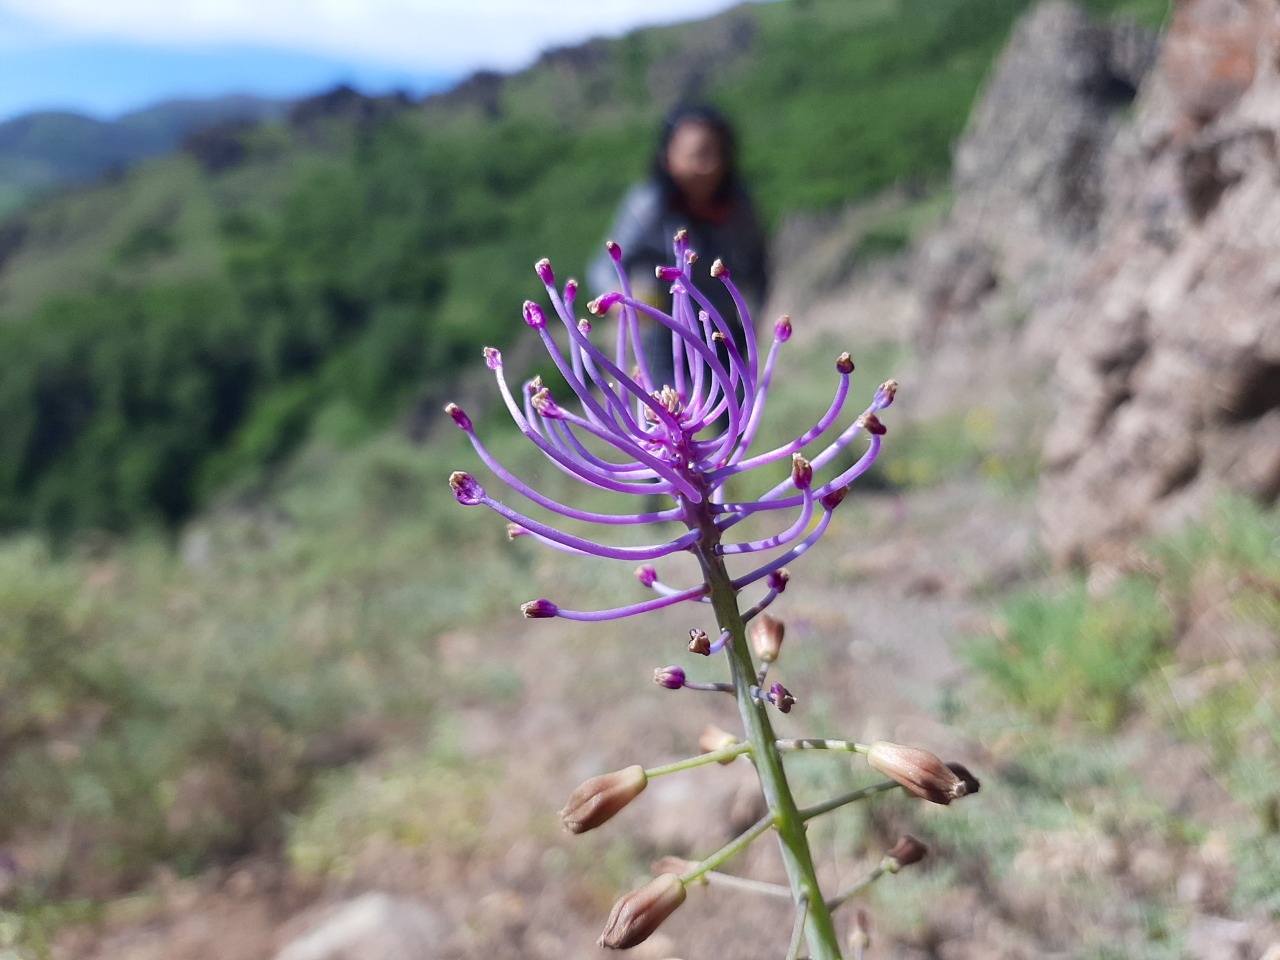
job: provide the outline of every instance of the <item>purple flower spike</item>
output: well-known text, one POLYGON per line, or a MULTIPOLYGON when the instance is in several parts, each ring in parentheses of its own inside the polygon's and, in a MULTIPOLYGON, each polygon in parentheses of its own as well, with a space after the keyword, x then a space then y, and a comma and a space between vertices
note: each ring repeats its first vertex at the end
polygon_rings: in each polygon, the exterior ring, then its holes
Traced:
POLYGON ((468 506, 481 504, 487 495, 484 489, 472 475, 457 470, 450 477, 450 484, 459 503, 468 506))
POLYGON ((542 598, 527 602, 521 606, 521 612, 527 618, 531 619, 554 618, 558 612, 558 606, 548 599, 542 598))
POLYGON ((456 403, 450 403, 445 407, 445 411, 449 414, 457 426, 461 429, 468 432, 472 430, 473 426, 472 422, 466 413, 456 403))
POLYGON ((668 689, 680 689, 686 684, 686 675, 684 670, 677 666, 668 666, 654 670, 654 682, 668 689))
MULTIPOLYGON (((878 455, 884 428, 876 414, 892 402, 897 383, 886 381, 863 410, 846 412, 853 363, 846 353, 837 358, 832 398, 826 410, 799 428, 791 440, 771 449, 755 449, 780 350, 793 334, 789 317, 776 320, 771 341, 758 338, 740 293, 722 261, 714 263, 710 272, 724 287, 738 316, 726 316, 689 279, 696 256, 683 232, 673 243, 674 264, 657 267, 656 276, 672 284, 670 313, 633 294, 616 243, 607 245, 618 274, 618 288, 587 303, 587 309, 608 331, 575 316, 576 283, 570 279, 559 291, 549 262, 541 259, 534 268, 546 287, 549 310, 530 300, 523 304, 523 320, 535 329, 555 369, 556 399, 538 378, 520 385, 507 382, 500 353, 487 347, 483 356, 516 427, 558 471, 591 488, 639 498, 631 510, 589 511, 543 493, 508 470, 481 442, 468 415, 454 404, 447 409, 486 465, 517 495, 554 515, 555 526, 490 496, 470 474, 455 474, 451 482, 459 503, 484 505, 515 525, 516 535, 570 554, 645 563, 635 575, 649 597, 602 610, 565 609, 543 600, 524 605, 525 615, 591 622, 619 619, 685 602, 713 605, 713 579, 667 584, 649 563, 685 551, 721 568, 735 591, 767 580, 768 593, 752 600, 759 615, 787 585, 784 568, 821 539, 850 483, 870 467, 878 455), (609 537, 619 526, 677 523, 684 529, 656 543, 609 537), (729 490, 752 489, 737 476, 759 470, 771 472, 776 486, 746 503, 732 500, 729 490), (654 357, 647 332, 660 327, 669 333, 670 355, 654 357), (735 525, 750 518, 765 528, 751 538, 733 536, 735 525), (842 456, 855 443, 864 449, 852 458, 842 456), (547 324, 558 320, 563 329, 552 331, 547 324)), ((722 649, 729 638, 723 626, 705 646, 710 654, 722 649)))
POLYGON ((547 322, 545 314, 541 307, 532 301, 525 301, 523 308, 523 315, 527 324, 535 329, 545 329, 547 322))

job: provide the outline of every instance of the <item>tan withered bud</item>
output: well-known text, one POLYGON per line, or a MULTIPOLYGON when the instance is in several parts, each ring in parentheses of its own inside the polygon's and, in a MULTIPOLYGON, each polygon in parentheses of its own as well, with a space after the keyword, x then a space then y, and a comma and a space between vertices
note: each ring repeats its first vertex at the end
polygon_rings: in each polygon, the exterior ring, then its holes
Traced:
POLYGON ((927 848, 922 842, 909 835, 903 835, 886 855, 883 862, 884 869, 894 874, 901 868, 918 862, 926 856, 927 848))
POLYGON ((618 771, 594 777, 584 782, 574 791, 566 805, 560 812, 562 823, 569 832, 579 834, 595 828, 609 820, 645 789, 648 780, 642 766, 634 765, 618 771))
POLYGON ((761 613, 751 624, 749 636, 755 655, 764 663, 771 663, 777 659, 785 633, 785 626, 783 622, 772 617, 766 613, 761 613))
POLYGON ((963 780, 953 772, 935 755, 925 750, 884 741, 878 741, 870 746, 866 759, 873 768, 894 780, 915 795, 935 803, 946 805, 952 801, 966 795, 967 789, 963 780))
MULTIPOLYGON (((700 751, 704 753, 713 753, 736 744, 740 741, 732 734, 714 725, 708 725, 701 734, 698 743, 700 751)), ((717 762, 723 764, 732 763, 734 758, 727 758, 717 762)))
POLYGON ((626 894, 614 904, 598 944, 611 949, 629 949, 648 939, 658 928, 686 899, 686 890, 678 875, 667 872, 649 883, 626 894))
POLYGON ((689 652, 695 654, 703 656, 710 656, 711 641, 707 633, 700 629, 690 629, 690 640, 688 646, 689 652))

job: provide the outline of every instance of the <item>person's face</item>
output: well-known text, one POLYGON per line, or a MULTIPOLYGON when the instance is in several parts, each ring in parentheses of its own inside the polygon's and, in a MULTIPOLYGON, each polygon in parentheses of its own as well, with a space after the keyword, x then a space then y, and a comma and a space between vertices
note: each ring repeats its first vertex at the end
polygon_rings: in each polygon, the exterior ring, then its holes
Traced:
POLYGON ((701 204, 709 203, 725 175, 725 162, 719 137, 712 127, 699 121, 684 121, 677 126, 669 142, 665 158, 667 170, 676 184, 692 203, 701 204))

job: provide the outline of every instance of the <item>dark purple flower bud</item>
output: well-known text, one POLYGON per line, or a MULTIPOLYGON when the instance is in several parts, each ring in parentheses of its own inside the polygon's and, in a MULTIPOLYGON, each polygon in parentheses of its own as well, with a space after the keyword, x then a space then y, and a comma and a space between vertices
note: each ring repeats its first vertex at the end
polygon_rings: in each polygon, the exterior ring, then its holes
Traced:
POLYGON ((498 349, 490 347, 485 347, 483 351, 485 361, 489 369, 496 371, 502 367, 502 355, 498 349))
POLYGON ((449 414, 457 426, 464 431, 468 431, 472 430, 473 426, 472 422, 466 413, 455 403, 450 403, 444 408, 445 412, 449 414))
POLYGON ((629 949, 648 939, 658 928, 686 899, 685 887, 677 874, 663 874, 644 886, 628 893, 615 903, 598 944, 609 949, 629 949))
POLYGON ((711 642, 709 636, 704 630, 698 629, 689 630, 690 640, 688 647, 689 652, 701 656, 709 656, 711 651, 711 642))
POLYGON ((673 267, 660 265, 655 268, 655 274, 658 280, 669 282, 679 279, 682 275, 680 269, 673 267))
POLYGON ((836 367, 840 374, 847 376, 853 373, 855 369, 855 365, 849 353, 844 352, 837 358, 836 367))
POLYGON ((605 314, 608 310, 623 299, 623 294, 616 292, 609 292, 587 303, 587 307, 589 312, 594 315, 601 316, 605 314))
POLYGON ((521 607, 521 612, 526 618, 533 619, 552 618, 556 616, 558 611, 557 605, 548 599, 542 598, 524 603, 521 607))
POLYGON ((525 322, 530 326, 536 329, 544 329, 547 323, 545 314, 540 306, 532 301, 526 300, 523 306, 523 314, 525 322))
POLYGON ((843 501, 850 491, 850 485, 847 484, 821 497, 819 501, 822 507, 828 511, 832 511, 838 507, 843 501))
POLYGON ((616 263, 620 263, 622 256, 622 251, 620 247, 615 241, 610 240, 606 242, 606 249, 610 257, 616 263))
POLYGON ((571 307, 576 297, 579 285, 577 279, 571 278, 566 281, 564 286, 563 297, 567 306, 571 307))
POLYGON ((884 435, 887 431, 887 429, 874 413, 866 413, 860 419, 863 426, 870 434, 877 435, 884 435))
POLYGON ((770 573, 766 582, 769 588, 779 593, 784 592, 790 578, 789 570, 785 567, 779 569, 770 573))
POLYGON ((641 584, 647 588, 651 588, 657 579, 657 573, 654 567, 648 564, 644 564, 637 568, 635 572, 637 578, 641 584))
POLYGON ((668 689, 680 689, 685 685, 686 679, 685 671, 679 667, 673 665, 655 669, 654 674, 654 682, 668 689))
POLYGON ((869 747, 867 761, 874 769, 896 781, 910 792, 921 798, 944 805, 967 794, 967 788, 963 780, 952 771, 935 755, 926 750, 878 740, 869 747))
POLYGON ((909 835, 903 835, 886 855, 883 862, 884 869, 891 873, 897 873, 901 868, 921 861, 927 855, 927 847, 917 839, 909 835))
POLYGON ((792 323, 789 316, 783 315, 774 323, 774 333, 775 337, 779 342, 784 343, 788 341, 792 334, 792 323))
POLYGON ((640 794, 647 785, 647 777, 643 768, 637 764, 621 770, 591 778, 575 789, 564 808, 559 814, 563 824, 568 831, 575 834, 586 832, 605 823, 640 794))
POLYGON ((725 280, 730 279, 730 271, 721 259, 715 259, 710 270, 710 275, 715 278, 725 280))
POLYGON ((980 789, 980 782, 964 765, 957 762, 947 762, 946 767, 958 776, 965 785, 966 795, 970 795, 977 794, 980 789))
POLYGON ((476 505, 482 503, 486 495, 485 491, 478 481, 471 475, 461 471, 456 471, 451 474, 449 481, 458 502, 464 505, 476 505))
POLYGON ((550 285, 554 283, 554 275, 548 258, 541 258, 535 265, 535 270, 540 280, 545 284, 550 285))
POLYGON ((795 697, 780 683, 774 682, 771 686, 768 695, 768 700, 776 706, 781 713, 789 713, 797 701, 795 697))
POLYGON ((807 490, 811 487, 813 475, 812 465, 800 453, 794 453, 793 458, 792 481, 797 490, 807 490))
POLYGON ((762 613, 751 623, 749 637, 754 651, 761 662, 770 663, 777 659, 785 634, 785 626, 783 622, 774 618, 766 613, 762 613))

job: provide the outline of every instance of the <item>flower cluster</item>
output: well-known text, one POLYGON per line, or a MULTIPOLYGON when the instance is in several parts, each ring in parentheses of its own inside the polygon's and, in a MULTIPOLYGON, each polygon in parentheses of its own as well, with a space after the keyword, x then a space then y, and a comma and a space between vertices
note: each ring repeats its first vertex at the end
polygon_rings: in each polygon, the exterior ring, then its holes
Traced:
MULTIPOLYGON (((864 877, 834 899, 822 894, 806 833, 808 821, 844 805, 897 788, 941 805, 978 791, 978 782, 961 764, 945 764, 928 751, 896 744, 817 739, 783 740, 773 733, 769 712, 791 713, 798 698, 768 674, 781 654, 786 626, 765 611, 788 587, 788 564, 810 549, 826 532, 851 483, 875 462, 885 430, 877 415, 894 401, 895 381, 880 384, 867 407, 842 426, 854 365, 847 353, 835 360, 835 393, 825 413, 795 438, 771 449, 753 450, 781 348, 793 334, 788 317, 777 320, 768 346, 761 344, 728 269, 717 260, 710 274, 726 286, 740 317, 724 318, 690 280, 696 255, 682 232, 675 237, 676 266, 657 268, 658 279, 671 285, 670 313, 632 295, 617 246, 609 244, 621 288, 585 305, 591 316, 617 315, 616 332, 602 338, 576 313, 577 283, 571 279, 560 288, 546 259, 535 266, 563 332, 554 337, 544 308, 528 300, 522 309, 525 322, 536 331, 576 402, 565 406, 538 377, 512 391, 499 352, 487 347, 483 354, 513 421, 554 467, 591 488, 639 497, 642 509, 608 514, 560 502, 515 477, 482 443, 469 416, 454 403, 445 408, 487 466, 518 495, 564 521, 544 522, 493 498, 473 475, 455 471, 449 482, 460 504, 485 506, 507 519, 510 537, 530 537, 562 552, 637 563, 636 578, 653 598, 603 610, 574 610, 542 597, 522 605, 525 617, 604 622, 689 601, 712 608, 719 634, 690 628, 687 650, 700 657, 723 652, 730 682, 696 682, 677 664, 655 669, 653 679, 662 688, 727 693, 735 699, 743 727, 742 738, 710 726, 700 739, 701 755, 650 769, 635 765, 589 779, 574 792, 560 815, 566 830, 581 834, 604 824, 643 793, 650 779, 705 764, 748 759, 755 767, 769 812, 735 839, 700 862, 663 860, 657 878, 617 901, 599 943, 623 950, 643 941, 685 901, 687 887, 696 881, 769 888, 715 870, 768 831, 777 834, 790 885, 776 890, 794 901, 797 917, 786 956, 795 957, 804 941, 813 960, 839 960, 841 954, 830 913, 885 873, 893 873, 924 858, 925 845, 906 836, 864 877), (815 749, 862 756, 888 779, 802 809, 792 794, 782 760, 785 753, 815 749), (703 579, 687 586, 662 582, 654 562, 683 551, 697 558, 703 579), (661 543, 619 546, 608 529, 672 522, 684 530, 661 543), (778 481, 751 501, 732 498, 729 483, 749 471, 773 469, 778 481), (860 436, 868 443, 856 461, 823 481, 814 478, 860 436), (751 526, 773 532, 753 540, 737 534, 748 517, 762 521, 751 526), (764 594, 749 608, 740 608, 739 594, 757 584, 764 594), (658 324, 670 337, 641 337, 658 324), (670 383, 657 381, 655 370, 671 370, 670 383), (656 342, 670 357, 647 357, 656 342), (591 536, 570 532, 586 525, 591 536)), ((859 919, 849 941, 858 957, 866 943, 865 922, 859 919)))
MULTIPOLYGON (((877 457, 885 429, 876 415, 893 401, 897 385, 892 380, 878 387, 869 406, 817 454, 807 459, 800 451, 836 424, 848 398, 854 364, 846 353, 836 360, 837 385, 830 406, 814 425, 783 446, 752 454, 780 348, 792 335, 790 319, 777 320, 767 352, 760 343, 728 268, 717 260, 710 273, 727 287, 741 314, 741 324, 726 321, 689 279, 696 256, 683 233, 674 241, 678 266, 658 268, 658 278, 671 284, 671 314, 632 296, 627 277, 619 267, 620 290, 587 303, 587 310, 597 318, 618 307, 620 316, 611 350, 593 340, 592 322, 574 316, 577 285, 572 279, 560 288, 546 259, 535 266, 568 341, 565 349, 554 338, 544 309, 530 300, 523 305, 524 321, 539 334, 556 368, 578 400, 573 408, 561 404, 539 378, 526 382, 517 396, 506 380, 501 353, 487 347, 484 356, 515 424, 555 467, 591 487, 651 499, 653 494, 671 497, 672 507, 624 514, 587 511, 545 496, 508 471, 481 442, 467 413, 451 403, 447 410, 489 468, 515 492, 558 516, 607 528, 679 520, 687 531, 663 543, 624 547, 580 536, 535 519, 490 496, 472 475, 459 472, 450 477, 455 496, 464 505, 485 505, 509 520, 511 536, 527 535, 565 552, 644 563, 638 576, 658 596, 644 602, 598 611, 571 610, 545 598, 523 606, 526 617, 600 621, 632 615, 709 595, 707 583, 675 588, 660 582, 650 562, 691 548, 711 534, 717 556, 769 558, 733 578, 735 590, 766 579, 809 549, 823 535, 850 482, 866 471, 877 457), (726 496, 726 485, 735 475, 789 461, 790 471, 771 489, 751 502, 736 502, 726 496), (669 329, 675 384, 656 382, 640 331, 645 322, 669 329), (726 543, 725 534, 751 514, 792 511, 795 515, 781 531, 762 539, 726 543), (852 466, 819 484, 813 477, 861 434, 871 438, 866 450, 852 466)), ((616 264, 622 259, 618 246, 608 245, 616 264)))

